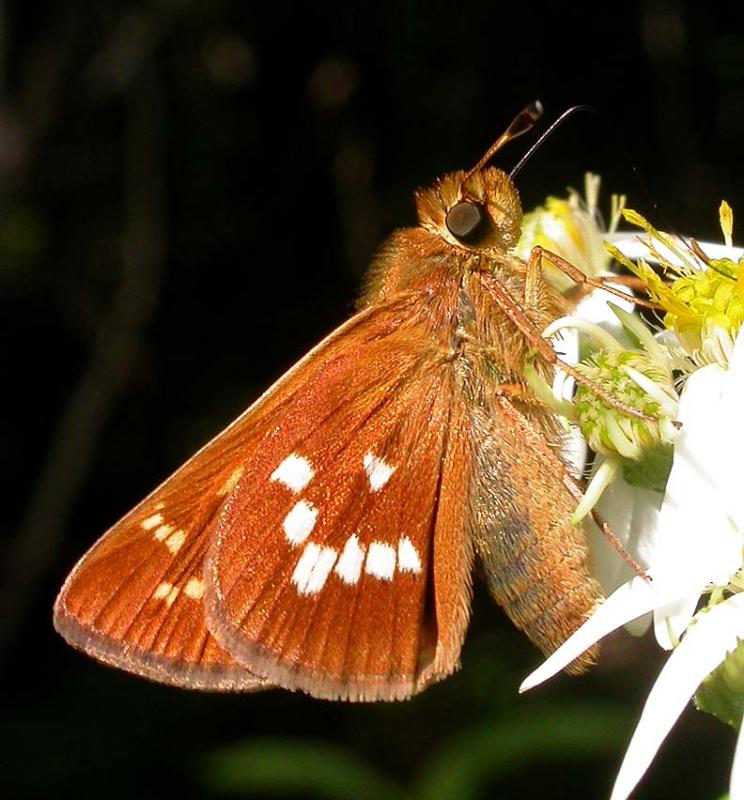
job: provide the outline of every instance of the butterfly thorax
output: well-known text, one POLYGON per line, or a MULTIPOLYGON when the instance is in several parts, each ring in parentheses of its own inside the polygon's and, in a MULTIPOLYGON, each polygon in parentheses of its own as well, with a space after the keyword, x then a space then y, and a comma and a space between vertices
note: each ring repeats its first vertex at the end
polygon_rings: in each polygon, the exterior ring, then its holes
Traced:
MULTIPOLYGON (((384 243, 370 269, 360 304, 362 308, 388 302, 405 295, 417 296, 416 308, 425 316, 420 322, 426 329, 430 347, 437 347, 446 359, 466 361, 469 372, 483 380, 510 385, 523 385, 523 368, 530 344, 483 286, 482 275, 494 276, 537 329, 541 330, 567 309, 561 294, 539 276, 526 298, 527 264, 512 251, 519 239, 522 214, 518 194, 510 179, 500 170, 489 168, 468 176, 462 172, 451 173, 415 195, 420 226, 396 231, 384 243), (476 207, 481 216, 478 229, 460 239, 450 228, 462 233, 462 228, 450 221, 454 209, 467 211, 469 206, 476 207)), ((529 390, 524 388, 525 399, 532 400, 529 390)))
MULTIPOLYGON (((471 176, 456 172, 416 195, 420 226, 395 232, 384 245, 371 269, 361 307, 395 305, 411 295, 411 313, 401 317, 410 347, 419 348, 422 363, 446 363, 452 394, 468 421, 469 475, 469 530, 492 593, 518 626, 548 652, 584 619, 600 593, 586 571, 586 547, 583 532, 569 522, 575 503, 565 485, 565 471, 558 454, 562 439, 556 418, 535 395, 525 381, 524 367, 535 338, 551 322, 567 312, 567 303, 557 290, 513 252, 520 234, 521 210, 516 190, 503 172, 488 169, 471 176)), ((552 368, 537 358, 533 365, 549 380, 552 368)))

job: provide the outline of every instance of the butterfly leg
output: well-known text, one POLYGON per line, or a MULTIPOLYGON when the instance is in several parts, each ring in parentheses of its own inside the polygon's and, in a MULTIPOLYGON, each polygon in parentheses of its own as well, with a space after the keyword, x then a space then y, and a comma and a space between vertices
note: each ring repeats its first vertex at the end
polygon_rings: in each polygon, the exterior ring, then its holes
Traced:
POLYGON ((559 358, 549 343, 543 337, 540 331, 526 313, 526 308, 513 297, 495 275, 483 272, 481 278, 483 285, 495 303, 505 315, 524 336, 537 353, 549 364, 555 365, 578 382, 586 386, 595 394, 611 406, 624 414, 650 422, 656 421, 656 417, 648 415, 629 405, 620 401, 601 385, 589 379, 576 368, 559 358))
POLYGON ((540 246, 534 246, 531 251, 527 264, 525 300, 529 308, 530 292, 533 291, 538 277, 542 278, 542 271, 541 264, 543 258, 565 274, 579 286, 600 289, 643 308, 654 310, 662 310, 658 304, 636 297, 629 295, 614 287, 607 284, 604 280, 592 278, 563 258, 554 252, 546 250, 540 246))
MULTIPOLYGON (((643 568, 632 556, 622 541, 613 530, 610 525, 594 507, 590 513, 595 523, 610 545, 633 571, 638 576, 650 581, 649 577, 643 568)), ((582 502, 584 491, 578 482, 566 471, 564 475, 564 484, 577 502, 582 502)))
POLYGON ((518 383, 510 383, 508 384, 500 384, 493 389, 497 395, 515 398, 518 399, 522 398, 525 394, 525 388, 524 384, 518 383))

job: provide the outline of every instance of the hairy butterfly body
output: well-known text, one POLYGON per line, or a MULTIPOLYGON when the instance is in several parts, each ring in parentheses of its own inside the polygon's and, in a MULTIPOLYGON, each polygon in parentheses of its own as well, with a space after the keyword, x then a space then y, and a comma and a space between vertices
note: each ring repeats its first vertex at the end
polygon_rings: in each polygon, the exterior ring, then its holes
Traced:
MULTIPOLYGON (((236 691, 278 686, 329 699, 388 700, 407 698, 456 670, 468 621, 474 560, 482 563, 491 593, 518 627, 544 652, 551 652, 586 619, 602 595, 588 571, 584 532, 569 522, 579 492, 557 454, 559 438, 555 420, 524 383, 523 364, 537 332, 566 310, 566 301, 533 267, 511 254, 522 224, 519 197, 508 175, 484 164, 496 149, 529 126, 523 112, 474 170, 449 174, 415 196, 420 226, 392 234, 373 263, 358 313, 318 345, 245 412, 105 534, 73 570, 55 603, 55 626, 70 643, 102 661, 152 679, 188 688, 236 691)), ((582 670, 592 659, 588 652, 571 669, 582 670)))

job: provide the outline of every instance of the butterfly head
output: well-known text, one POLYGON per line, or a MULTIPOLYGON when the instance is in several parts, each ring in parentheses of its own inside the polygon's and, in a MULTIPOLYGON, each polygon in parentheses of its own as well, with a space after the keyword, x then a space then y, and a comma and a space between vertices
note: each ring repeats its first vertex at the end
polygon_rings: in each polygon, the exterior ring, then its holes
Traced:
POLYGON ((419 191, 416 196, 420 226, 438 235, 451 245, 477 253, 492 251, 502 252, 516 246, 521 234, 522 211, 518 193, 510 176, 501 170, 487 166, 504 145, 532 129, 543 113, 542 105, 537 100, 524 108, 469 171, 451 173, 438 180, 433 188, 419 191))
POLYGON ((494 250, 509 250, 517 244, 521 233, 522 211, 518 193, 512 181, 506 173, 492 166, 465 172, 461 171, 449 174, 438 180, 432 188, 420 190, 415 196, 420 225, 441 237, 454 246, 475 252, 494 250))

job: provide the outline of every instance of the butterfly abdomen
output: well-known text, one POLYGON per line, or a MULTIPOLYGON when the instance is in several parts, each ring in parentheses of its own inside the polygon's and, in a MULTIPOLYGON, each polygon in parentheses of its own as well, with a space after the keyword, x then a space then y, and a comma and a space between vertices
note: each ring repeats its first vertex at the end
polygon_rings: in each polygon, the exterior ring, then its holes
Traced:
MULTIPOLYGON (((473 468, 470 491, 470 530, 492 595, 514 623, 546 654, 552 652, 587 619, 603 595, 589 571, 587 545, 584 530, 569 521, 576 502, 566 488, 564 481, 565 467, 548 445, 544 435, 504 397, 493 397, 489 414, 482 409, 473 409, 473 468)), ((573 672, 581 671, 594 661, 594 652, 588 652, 568 669, 573 672)))

